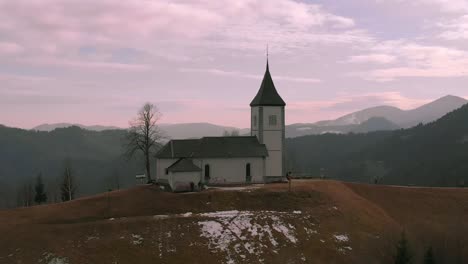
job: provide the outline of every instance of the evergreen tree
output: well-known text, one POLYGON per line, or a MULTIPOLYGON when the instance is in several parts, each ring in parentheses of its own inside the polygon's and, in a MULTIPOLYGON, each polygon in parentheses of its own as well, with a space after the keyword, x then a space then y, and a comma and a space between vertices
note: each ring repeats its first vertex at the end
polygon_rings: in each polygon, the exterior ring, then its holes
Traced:
POLYGON ((424 260, 423 264, 435 264, 434 255, 433 256, 433 251, 432 247, 429 247, 425 254, 424 259, 424 260))
POLYGON ((408 241, 404 232, 402 232, 401 237, 396 246, 397 252, 395 256, 395 264, 406 264, 411 263, 411 259, 412 257, 409 248, 408 241))
POLYGON ((42 180, 42 175, 43 174, 39 173, 36 179, 35 192, 35 196, 34 200, 36 204, 41 204, 47 202, 47 194, 45 193, 45 189, 44 184, 42 180))

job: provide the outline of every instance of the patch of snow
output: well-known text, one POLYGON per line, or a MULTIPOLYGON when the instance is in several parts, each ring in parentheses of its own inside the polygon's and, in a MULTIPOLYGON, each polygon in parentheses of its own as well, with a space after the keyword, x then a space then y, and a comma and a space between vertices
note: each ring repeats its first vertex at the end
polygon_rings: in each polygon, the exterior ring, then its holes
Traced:
POLYGON ((321 243, 325 243, 325 240, 321 239, 320 240, 321 243))
POLYGON ((169 216, 167 215, 154 215, 153 218, 156 219, 162 219, 169 218, 169 216))
POLYGON ((109 218, 109 221, 114 221, 116 219, 114 218, 109 218))
POLYGON ((292 212, 294 213, 292 214, 302 214, 302 211, 298 210, 296 210, 292 212))
MULTIPOLYGON (((290 224, 286 224, 281 217, 292 217, 289 213, 285 212, 265 211, 244 211, 232 210, 230 211, 220 211, 198 214, 209 219, 197 222, 201 230, 201 236, 207 238, 209 248, 214 252, 223 252, 227 254, 225 263, 234 263, 231 256, 235 255, 239 256, 248 254, 258 257, 262 254, 265 249, 275 250, 280 244, 276 241, 275 237, 279 234, 286 238, 292 244, 298 243, 295 234, 295 227, 290 224), (259 221, 265 222, 260 225, 259 221)), ((286 243, 280 246, 288 246, 288 243, 286 243)))
POLYGON ((346 249, 350 251, 352 250, 352 247, 348 246, 344 247, 344 249, 346 249))
POLYGON ((310 130, 313 128, 309 127, 300 127, 296 129, 300 131, 310 130))
POLYGON ((87 241, 96 240, 98 240, 100 238, 96 236, 88 236, 87 239, 87 241))
POLYGON ((219 218, 217 217, 224 218, 232 218, 237 216, 238 214, 239 216, 239 211, 235 210, 230 210, 232 211, 220 211, 205 213, 199 214, 202 216, 208 217, 212 217, 219 218))
POLYGON ((131 235, 133 239, 132 242, 133 245, 138 245, 142 244, 144 239, 139 235, 137 234, 133 234, 131 235))
POLYGON ((257 184, 255 185, 242 186, 230 187, 210 187, 210 189, 213 189, 225 191, 248 191, 260 188, 260 186, 263 184, 257 184))
POLYGON ((181 215, 184 217, 190 217, 192 214, 192 212, 188 212, 181 215))
POLYGON ((348 242, 349 240, 349 239, 348 235, 344 234, 340 235, 334 235, 335 240, 339 242, 348 242))
POLYGON ((290 231, 287 227, 280 223, 274 223, 273 225, 273 229, 281 233, 293 243, 296 243, 297 241, 297 240, 293 234, 292 235, 290 231))
POLYGON ((41 256, 43 256, 39 261, 39 263, 54 264, 68 264, 69 262, 67 258, 63 257, 58 257, 51 253, 46 252, 41 256))
POLYGON ((310 229, 306 227, 304 227, 304 229, 307 235, 318 234, 318 231, 311 229, 310 229))
POLYGON ((321 135, 326 134, 344 134, 344 132, 335 130, 325 130, 327 131, 323 131, 319 134, 323 134, 321 135))

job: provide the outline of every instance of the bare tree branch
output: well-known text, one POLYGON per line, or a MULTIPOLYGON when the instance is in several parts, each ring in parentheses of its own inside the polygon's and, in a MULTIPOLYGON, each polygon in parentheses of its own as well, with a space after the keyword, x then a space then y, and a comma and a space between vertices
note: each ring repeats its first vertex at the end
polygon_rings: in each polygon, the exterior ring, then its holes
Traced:
POLYGON ((154 156, 161 145, 160 142, 164 137, 162 131, 158 128, 158 123, 162 115, 159 111, 157 107, 150 103, 146 103, 138 112, 137 117, 129 122, 130 128, 126 136, 125 149, 125 156, 129 159, 133 157, 137 153, 142 153, 145 160, 145 166, 148 182, 151 182, 151 166, 150 159, 154 156))

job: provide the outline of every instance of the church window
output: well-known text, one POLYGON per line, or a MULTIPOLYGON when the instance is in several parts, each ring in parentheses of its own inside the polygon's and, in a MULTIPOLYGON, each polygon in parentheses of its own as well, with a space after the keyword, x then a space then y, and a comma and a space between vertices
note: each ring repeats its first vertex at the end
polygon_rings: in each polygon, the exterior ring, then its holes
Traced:
POLYGON ((168 168, 165 169, 165 174, 168 175, 169 173, 168 168))
POLYGON ((275 115, 270 115, 269 118, 269 125, 272 126, 276 126, 277 124, 277 116, 275 115))
POLYGON ((253 126, 256 127, 257 125, 257 117, 255 114, 253 117, 253 126))

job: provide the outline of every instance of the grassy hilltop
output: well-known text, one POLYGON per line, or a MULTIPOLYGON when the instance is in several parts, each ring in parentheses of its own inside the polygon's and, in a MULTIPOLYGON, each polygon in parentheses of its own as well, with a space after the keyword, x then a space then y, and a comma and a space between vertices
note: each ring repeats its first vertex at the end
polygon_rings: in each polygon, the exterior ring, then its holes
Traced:
POLYGON ((0 211, 0 263, 259 263, 391 263, 396 242, 402 230, 406 231, 415 260, 419 261, 427 246, 432 246, 439 263, 454 263, 468 259, 467 237, 468 231, 464 224, 468 219, 468 190, 451 188, 409 188, 345 183, 333 181, 297 181, 293 182, 293 192, 289 193, 286 184, 274 184, 243 188, 212 189, 199 193, 174 194, 162 192, 155 186, 143 186, 80 199, 65 203, 0 211))

